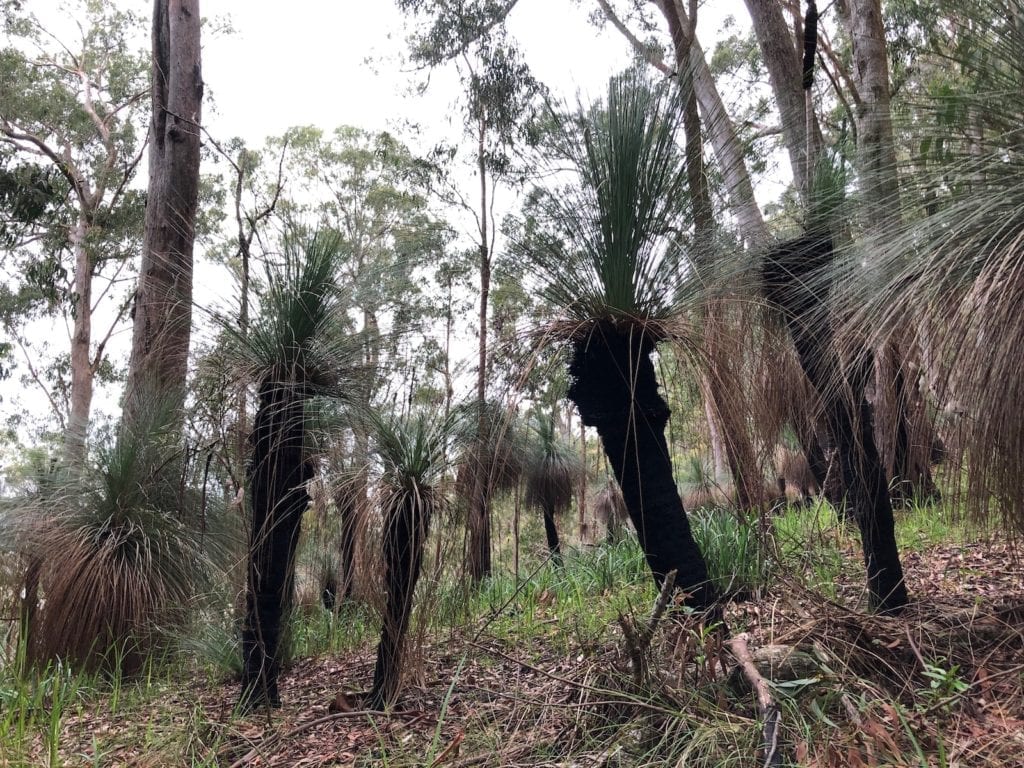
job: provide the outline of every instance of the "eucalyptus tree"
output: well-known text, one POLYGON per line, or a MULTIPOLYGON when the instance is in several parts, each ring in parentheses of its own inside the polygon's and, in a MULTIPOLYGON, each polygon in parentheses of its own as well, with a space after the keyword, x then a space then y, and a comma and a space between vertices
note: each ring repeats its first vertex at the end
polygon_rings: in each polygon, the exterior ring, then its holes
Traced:
POLYGON ((660 342, 684 338, 682 318, 695 286, 677 235, 686 229, 682 200, 687 194, 686 165, 676 143, 681 126, 679 103, 666 83, 654 86, 632 71, 610 81, 607 104, 556 117, 559 129, 556 151, 571 164, 574 180, 567 187, 548 190, 547 237, 535 238, 522 257, 529 259, 541 281, 538 288, 557 311, 544 336, 568 343, 570 384, 568 394, 585 424, 597 430, 657 584, 671 571, 676 571, 676 586, 695 608, 711 608, 718 597, 708 579, 707 568, 693 536, 673 478, 671 457, 664 433, 670 408, 660 394, 651 356, 660 342))
POLYGON ((248 333, 234 332, 235 352, 247 380, 257 382, 257 408, 250 437, 251 453, 247 473, 247 503, 250 519, 245 615, 242 636, 242 706, 279 706, 278 677, 280 671, 282 630, 291 605, 294 582, 295 556, 303 514, 309 502, 308 484, 316 472, 309 451, 307 406, 314 396, 350 394, 353 374, 361 365, 359 339, 350 332, 347 312, 350 305, 336 285, 343 244, 336 234, 321 232, 313 234, 291 233, 284 238, 281 262, 267 270, 267 289, 248 333))
POLYGON ((288 151, 281 161, 284 178, 290 181, 275 206, 275 216, 286 221, 318 220, 322 228, 336 231, 341 249, 339 274, 351 287, 351 303, 363 332, 364 364, 382 375, 365 379, 363 398, 368 404, 377 393, 385 371, 391 376, 402 369, 400 335, 389 332, 391 328, 418 326, 438 310, 424 292, 432 268, 447 261, 451 233, 448 225, 433 213, 428 196, 430 168, 393 134, 342 126, 329 133, 312 126, 292 127, 285 135, 269 140, 266 152, 288 151))
POLYGON ((32 221, 4 251, 10 274, 20 274, 25 279, 13 289, 22 312, 50 317, 64 313, 71 328, 69 356, 49 369, 39 365, 38 350, 25 345, 24 358, 32 382, 44 390, 63 428, 65 460, 74 465, 84 461, 95 381, 108 367, 108 343, 127 315, 130 297, 124 288, 142 232, 143 196, 131 186, 142 153, 149 52, 136 48, 132 35, 143 27, 141 18, 133 13, 90 2, 75 12, 81 23, 79 40, 63 41, 46 29, 34 15, 9 7, 5 21, 9 41, 0 55, 0 143, 37 177, 42 174, 52 207, 52 215, 32 221), (102 317, 103 330, 93 332, 96 317, 102 317))
POLYGON ((124 400, 124 422, 139 418, 156 396, 178 411, 177 425, 183 422, 192 314, 193 250, 198 210, 200 143, 203 88, 200 48, 201 19, 198 0, 155 0, 152 21, 151 114, 149 148, 149 179, 143 247, 133 305, 133 336, 124 400))

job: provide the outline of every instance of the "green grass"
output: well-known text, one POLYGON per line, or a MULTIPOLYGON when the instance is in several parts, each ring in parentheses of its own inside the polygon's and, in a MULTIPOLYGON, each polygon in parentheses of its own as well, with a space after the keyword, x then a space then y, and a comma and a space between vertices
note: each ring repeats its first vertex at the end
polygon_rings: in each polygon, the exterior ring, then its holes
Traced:
POLYGON ((758 521, 755 516, 739 514, 730 510, 712 508, 699 510, 689 515, 693 534, 704 556, 708 569, 709 576, 723 596, 747 598, 758 595, 768 584, 770 563, 758 533, 758 521))
POLYGON ((775 565, 781 572, 797 577, 810 589, 833 599, 836 597, 836 584, 842 575, 845 564, 843 550, 851 545, 856 534, 844 521, 838 519, 833 508, 825 502, 819 502, 808 506, 790 505, 773 518, 773 529, 775 565))
POLYGON ((901 552, 920 551, 938 544, 955 544, 977 540, 982 531, 970 522, 956 507, 948 503, 930 504, 913 503, 909 507, 895 510, 897 542, 901 552))

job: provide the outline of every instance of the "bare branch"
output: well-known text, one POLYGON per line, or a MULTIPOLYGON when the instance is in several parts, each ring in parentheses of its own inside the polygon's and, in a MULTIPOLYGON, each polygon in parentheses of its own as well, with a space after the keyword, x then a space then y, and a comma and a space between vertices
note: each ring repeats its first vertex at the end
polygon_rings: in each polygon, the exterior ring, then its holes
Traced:
POLYGON ((21 339, 17 335, 12 334, 22 353, 30 375, 32 379, 44 393, 59 423, 61 431, 66 431, 65 409, 58 404, 49 388, 43 381, 40 375, 33 364, 33 357, 24 345, 21 339))

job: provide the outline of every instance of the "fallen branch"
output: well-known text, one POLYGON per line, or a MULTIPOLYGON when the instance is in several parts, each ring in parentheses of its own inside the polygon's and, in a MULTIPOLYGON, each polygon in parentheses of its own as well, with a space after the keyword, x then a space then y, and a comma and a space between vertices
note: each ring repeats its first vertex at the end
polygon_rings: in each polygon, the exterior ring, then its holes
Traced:
POLYGON ((781 722, 780 710, 773 697, 767 682, 758 670, 747 644, 748 636, 745 632, 732 638, 728 642, 729 649, 739 664, 746 678, 755 692, 759 712, 764 721, 762 736, 762 745, 764 752, 762 765, 766 768, 776 768, 782 765, 782 755, 779 746, 779 733, 781 722))
POLYGON ((459 731, 452 740, 430 764, 430 768, 436 768, 445 762, 451 757, 458 755, 460 745, 465 737, 464 732, 459 731))

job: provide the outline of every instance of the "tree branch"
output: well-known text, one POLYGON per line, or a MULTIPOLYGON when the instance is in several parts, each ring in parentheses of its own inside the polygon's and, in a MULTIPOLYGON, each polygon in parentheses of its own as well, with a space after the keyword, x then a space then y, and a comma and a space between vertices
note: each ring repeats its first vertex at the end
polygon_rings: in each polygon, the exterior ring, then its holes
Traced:
POLYGON ((60 407, 54 398, 50 390, 45 384, 32 362, 32 357, 24 345, 21 339, 12 334, 22 353, 32 380, 42 389, 58 421, 62 432, 66 431, 65 409, 60 407))
POLYGON ((29 144, 52 162, 71 185, 81 203, 85 205, 88 199, 88 194, 75 168, 66 158, 62 157, 42 139, 30 133, 21 132, 12 124, 4 118, 0 133, 7 137, 14 146, 23 150, 28 148, 23 145, 29 144))
POLYGON ((607 0, 596 0, 606 18, 627 40, 636 52, 640 55, 650 64, 669 77, 674 75, 675 71, 665 63, 663 58, 657 50, 644 45, 640 40, 625 24, 617 15, 607 0))
POLYGON ((774 700, 767 682, 758 670, 747 644, 748 635, 743 633, 729 640, 727 645, 738 662, 743 673, 755 692, 759 711, 764 720, 762 735, 762 746, 764 750, 763 760, 760 764, 765 768, 775 768, 782 765, 782 755, 779 745, 779 732, 781 721, 780 709, 774 700))

